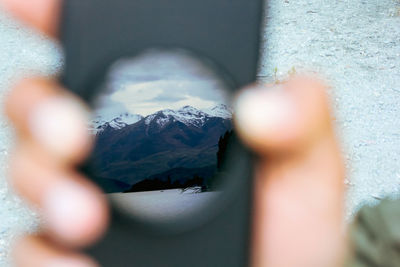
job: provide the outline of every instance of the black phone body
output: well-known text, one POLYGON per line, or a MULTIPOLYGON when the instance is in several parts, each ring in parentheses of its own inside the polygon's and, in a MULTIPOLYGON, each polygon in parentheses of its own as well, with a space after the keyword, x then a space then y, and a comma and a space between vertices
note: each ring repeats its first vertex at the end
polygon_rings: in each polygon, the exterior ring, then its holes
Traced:
MULTIPOLYGON (((64 0, 61 28, 61 39, 65 54, 65 65, 61 80, 65 86, 91 104, 110 65, 118 58, 137 55, 148 48, 156 47, 169 48, 182 48, 192 51, 213 62, 228 78, 232 92, 256 81, 257 70, 259 57, 260 35, 263 7, 263 0, 167 0, 64 0)), ((176 267, 183 266, 248 266, 250 262, 252 197, 253 186, 252 175, 252 155, 238 141, 231 153, 231 174, 235 181, 224 199, 196 216, 164 225, 139 220, 124 212, 115 204, 111 202, 111 224, 104 237, 87 251, 104 266, 172 266, 176 267)))

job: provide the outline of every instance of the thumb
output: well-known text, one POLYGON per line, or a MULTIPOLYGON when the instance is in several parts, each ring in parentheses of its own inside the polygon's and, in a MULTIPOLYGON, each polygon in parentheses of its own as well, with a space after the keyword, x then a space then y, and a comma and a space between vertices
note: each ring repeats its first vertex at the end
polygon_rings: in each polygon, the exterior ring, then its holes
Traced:
POLYGON ((262 155, 273 153, 290 153, 302 151, 321 136, 332 130, 328 99, 326 92, 326 87, 318 80, 306 77, 297 77, 285 83, 274 85, 259 85, 246 88, 237 95, 235 103, 235 114, 234 119, 237 131, 245 143, 258 153, 262 155))
POLYGON ((344 169, 339 147, 335 136, 329 111, 329 103, 325 87, 321 81, 305 77, 298 77, 285 83, 274 86, 258 86, 246 89, 237 95, 235 121, 237 132, 246 144, 261 156, 256 168, 254 208, 253 256, 254 266, 339 266, 342 244, 341 227, 343 207, 343 185, 344 169))

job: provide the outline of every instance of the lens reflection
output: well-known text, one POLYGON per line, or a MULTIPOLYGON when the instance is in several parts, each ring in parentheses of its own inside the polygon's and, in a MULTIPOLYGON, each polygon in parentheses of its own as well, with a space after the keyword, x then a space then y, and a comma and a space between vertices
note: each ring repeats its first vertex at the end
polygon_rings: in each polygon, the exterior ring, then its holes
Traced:
POLYGON ((151 50, 137 57, 119 60, 111 67, 96 103, 96 109, 92 120, 90 129, 96 137, 96 145, 92 156, 93 168, 93 178, 122 208, 144 218, 154 220, 174 220, 182 216, 188 216, 203 206, 210 203, 222 193, 221 184, 224 162, 229 141, 232 137, 232 111, 229 105, 226 85, 215 73, 211 67, 188 52, 181 50, 168 51, 151 50))

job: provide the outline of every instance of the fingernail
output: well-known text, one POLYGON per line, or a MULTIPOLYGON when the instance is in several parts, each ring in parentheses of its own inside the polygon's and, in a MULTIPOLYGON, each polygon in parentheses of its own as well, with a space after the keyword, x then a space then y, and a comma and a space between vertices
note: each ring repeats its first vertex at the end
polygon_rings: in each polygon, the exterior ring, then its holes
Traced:
POLYGON ((52 259, 47 262, 44 266, 47 267, 98 267, 98 265, 92 261, 88 259, 83 259, 63 258, 55 258, 57 259, 52 259))
POLYGON ((86 146, 88 141, 87 138, 87 126, 88 112, 77 102, 71 99, 58 97, 50 99, 38 106, 29 117, 29 125, 32 135, 42 144, 51 151, 62 156, 68 155, 78 148, 86 146))
POLYGON ((286 123, 288 118, 290 118, 294 110, 294 103, 288 94, 284 92, 280 86, 276 87, 268 87, 260 86, 255 88, 246 89, 237 96, 235 104, 235 119, 239 127, 243 130, 253 135, 255 134, 260 135, 273 131, 278 128, 281 124, 286 123))
POLYGON ((101 211, 101 204, 94 194, 88 190, 82 185, 71 180, 66 180, 53 186, 50 191, 43 196, 42 203, 44 218, 46 226, 51 230, 66 240, 74 240, 78 239, 83 235, 89 234, 93 225, 97 225, 97 221, 101 219, 99 215, 101 211))

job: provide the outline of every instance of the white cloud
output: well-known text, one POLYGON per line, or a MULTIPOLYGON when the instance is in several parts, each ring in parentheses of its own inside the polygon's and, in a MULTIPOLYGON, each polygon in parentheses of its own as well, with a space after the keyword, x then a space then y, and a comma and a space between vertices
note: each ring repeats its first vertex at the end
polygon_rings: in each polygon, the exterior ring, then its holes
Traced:
POLYGON ((134 59, 125 59, 119 62, 112 67, 107 84, 108 90, 107 96, 109 99, 108 103, 121 104, 131 113, 138 114, 145 116, 163 109, 176 109, 188 105, 201 109, 206 108, 210 108, 220 103, 226 103, 226 94, 222 84, 211 71, 192 58, 188 58, 187 55, 180 55, 156 53, 152 55, 147 55, 134 59))

